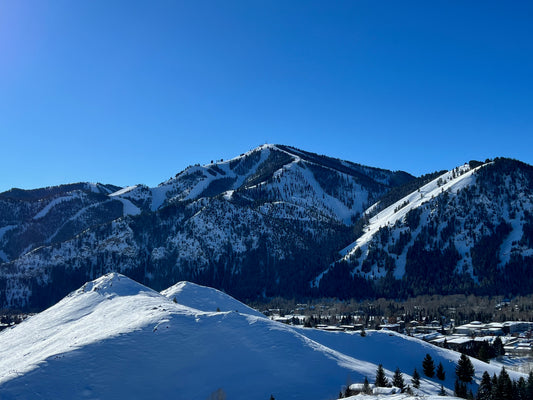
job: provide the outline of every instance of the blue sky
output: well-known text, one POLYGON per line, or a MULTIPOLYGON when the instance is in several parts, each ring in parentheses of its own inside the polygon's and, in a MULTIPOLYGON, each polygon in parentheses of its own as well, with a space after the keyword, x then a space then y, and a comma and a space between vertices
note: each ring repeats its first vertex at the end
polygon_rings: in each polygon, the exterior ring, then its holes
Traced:
POLYGON ((531 2, 451 1, 220 1, 173 1, 65 0, 43 1, 0 1, 0 192, 12 187, 31 188, 80 181, 111 183, 122 186, 140 183, 154 186, 192 164, 230 158, 266 142, 284 144, 373 166, 419 174, 455 167, 468 160, 507 156, 533 164, 533 6, 531 2))

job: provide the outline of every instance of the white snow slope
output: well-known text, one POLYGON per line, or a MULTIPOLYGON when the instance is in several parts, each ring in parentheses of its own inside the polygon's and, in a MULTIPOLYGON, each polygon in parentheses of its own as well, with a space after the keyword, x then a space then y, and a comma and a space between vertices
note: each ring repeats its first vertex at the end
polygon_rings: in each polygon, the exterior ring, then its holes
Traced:
MULTIPOLYGON (((283 325, 260 316, 247 313, 250 309, 217 291, 181 283, 166 291, 170 298, 143 286, 120 274, 112 273, 86 284, 52 307, 14 327, 0 333, 0 399, 205 399, 220 388, 232 399, 265 399, 272 395, 281 399, 334 399, 346 381, 362 382, 365 376, 373 379, 378 363, 383 363, 389 378, 397 367, 401 368, 407 381, 415 367, 420 368, 425 353, 431 354, 437 363, 443 362, 447 376, 445 387, 453 389, 453 363, 460 357, 457 353, 435 347, 415 339, 381 331, 371 332, 364 338, 358 334, 331 333, 283 325), (215 304, 236 306, 243 312, 214 312, 208 309, 215 304), (173 302, 174 297, 183 303, 194 304, 205 311, 173 302)), ((439 380, 423 380, 420 393, 435 394, 441 385, 439 380)), ((474 360, 478 381, 484 371, 498 372, 497 368, 474 360)))
POLYGON ((484 166, 481 166, 473 170, 466 164, 456 169, 460 172, 454 177, 453 170, 449 171, 430 182, 419 189, 386 208, 375 216, 371 218, 368 225, 365 229, 365 233, 356 241, 341 251, 341 255, 348 256, 354 252, 356 248, 361 248, 366 245, 382 226, 392 226, 399 220, 404 219, 408 212, 415 208, 419 207, 430 199, 435 197, 446 190, 455 194, 459 190, 473 183, 474 179, 473 174, 476 170, 484 166))

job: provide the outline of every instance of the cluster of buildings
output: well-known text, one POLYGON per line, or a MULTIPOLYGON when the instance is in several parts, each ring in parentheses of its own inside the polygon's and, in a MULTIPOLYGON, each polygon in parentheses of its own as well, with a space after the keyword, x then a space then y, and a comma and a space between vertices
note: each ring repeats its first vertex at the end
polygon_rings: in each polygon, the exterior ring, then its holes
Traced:
MULTIPOLYGON (((393 331, 414 336, 441 347, 446 347, 456 350, 467 347, 475 343, 485 341, 490 345, 499 336, 503 344, 506 354, 515 355, 524 355, 529 352, 533 354, 533 322, 519 321, 494 322, 486 323, 475 321, 462 325, 456 326, 454 320, 444 323, 438 320, 421 322, 417 321, 406 322, 401 320, 390 323, 386 319, 383 324, 373 324, 380 329, 393 331)), ((358 331, 364 328, 363 323, 339 324, 333 325, 318 323, 313 328, 330 331, 358 331)), ((291 315, 279 316, 274 313, 269 317, 282 323, 304 325, 306 317, 297 313, 291 315)), ((342 316, 336 316, 336 320, 341 320, 342 316)))
POLYGON ((434 344, 443 347, 445 342, 447 347, 457 350, 461 347, 467 346, 472 343, 485 341, 491 345, 498 336, 502 341, 506 354, 524 355, 524 353, 533 352, 533 341, 532 336, 533 322, 517 321, 508 321, 501 323, 493 322, 487 323, 483 323, 479 321, 474 321, 460 326, 446 325, 414 326, 411 333, 414 336, 434 344))

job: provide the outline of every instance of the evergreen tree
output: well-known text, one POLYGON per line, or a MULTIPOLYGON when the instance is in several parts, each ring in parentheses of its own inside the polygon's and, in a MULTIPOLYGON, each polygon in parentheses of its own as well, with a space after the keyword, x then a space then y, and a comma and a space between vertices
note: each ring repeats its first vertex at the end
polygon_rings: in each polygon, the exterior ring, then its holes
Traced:
POLYGON ((481 382, 479 386, 478 391, 476 396, 476 400, 492 400, 492 384, 490 376, 486 370, 483 374, 481 382))
POLYGON ((415 368, 413 372, 411 381, 414 387, 418 389, 420 386, 420 376, 416 368, 415 368))
POLYGON ((456 367, 456 376, 461 382, 468 383, 472 382, 472 380, 475 371, 473 366, 468 356, 461 354, 461 356, 456 367))
POLYGON ((501 371, 498 377, 498 396, 499 394, 498 400, 513 400, 513 385, 509 375, 505 369, 505 367, 502 367, 501 371))
POLYGON ((477 358, 480 360, 485 362, 489 362, 490 358, 490 351, 489 346, 486 341, 483 341, 480 346, 477 354, 477 358))
POLYGON ((362 389, 363 394, 367 394, 368 395, 372 394, 372 388, 371 390, 369 382, 366 376, 363 385, 363 391, 362 389))
POLYGON ((522 400, 526 400, 527 398, 526 381, 522 375, 518 380, 519 381, 513 381, 513 399, 522 400))
POLYGON ((352 396, 354 394, 350 388, 350 385, 347 385, 344 392, 344 397, 347 397, 345 398, 352 396))
POLYGON ((526 399, 529 400, 533 400, 533 371, 529 373, 526 385, 526 399))
POLYGON ((456 379, 455 382, 454 391, 454 395, 457 397, 466 398, 467 396, 467 391, 466 384, 458 379, 456 379))
POLYGON ((494 341, 492 347, 493 345, 494 352, 496 357, 499 356, 505 355, 505 352, 503 344, 501 339, 499 335, 494 341))
POLYGON ((443 366, 441 362, 439 362, 439 363, 436 370, 436 375, 439 380, 445 380, 445 372, 443 366))
POLYGON ((379 364, 376 373, 375 386, 378 387, 386 387, 388 382, 386 377, 385 374, 382 364, 379 364))
POLYGON ((423 368, 423 371, 425 375, 431 378, 435 375, 435 370, 434 363, 432 357, 428 354, 426 354, 422 364, 423 368))
POLYGON ((356 393, 352 393, 352 391, 350 387, 352 383, 352 381, 350 375, 348 375, 346 381, 345 389, 344 393, 344 397, 349 397, 356 393))
POLYGON ((520 377, 517 383, 517 389, 516 398, 520 400, 527 400, 527 385, 525 379, 522 377, 520 377))
POLYGON ((497 374, 494 374, 491 380, 492 388, 492 399, 495 400, 499 399, 500 395, 499 392, 498 379, 496 375, 497 374))
POLYGON ((392 382, 393 386, 400 388, 403 394, 405 388, 405 384, 404 382, 403 375, 398 367, 395 371, 392 382))

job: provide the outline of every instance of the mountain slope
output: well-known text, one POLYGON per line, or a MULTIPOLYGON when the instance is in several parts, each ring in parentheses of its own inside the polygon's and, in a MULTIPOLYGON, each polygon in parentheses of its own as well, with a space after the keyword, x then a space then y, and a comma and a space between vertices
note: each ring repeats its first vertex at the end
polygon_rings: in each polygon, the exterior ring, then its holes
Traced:
POLYGON ((0 263, 13 260, 38 247, 52 243, 62 241, 75 235, 92 226, 108 222, 127 214, 128 211, 120 201, 114 201, 107 196, 119 188, 112 185, 82 183, 32 190, 13 189, 0 194, 0 263))
MULTIPOLYGON (((57 217, 57 225, 74 224, 81 229, 72 229, 56 238, 53 234, 49 239, 30 244, 29 251, 22 251, 7 258, 10 262, 0 266, 0 303, 6 306, 40 309, 55 302, 75 287, 108 271, 119 271, 157 289, 162 289, 179 280, 191 280, 223 289, 241 298, 250 298, 265 295, 307 295, 309 290, 307 282, 328 264, 334 261, 337 250, 354 239, 351 225, 363 211, 393 187, 413 179, 409 174, 368 167, 280 145, 263 145, 228 161, 220 161, 203 166, 192 166, 155 188, 138 185, 112 191, 102 196, 99 203, 82 209, 95 210, 108 205, 116 207, 117 213, 94 216, 92 225, 82 224, 79 210, 57 217)), ((65 204, 64 195, 51 201, 56 208, 65 204)), ((45 208, 38 211, 49 216, 45 208)))
POLYGON ((352 244, 341 252, 342 259, 314 281, 314 285, 320 285, 323 278, 329 284, 327 276, 330 272, 336 276, 350 274, 355 282, 370 281, 375 282, 374 289, 393 297, 426 293, 448 293, 474 291, 483 294, 520 294, 529 293, 533 282, 530 278, 533 265, 533 253, 531 235, 533 200, 533 167, 514 160, 498 159, 482 165, 468 164, 445 173, 424 186, 381 211, 369 220, 362 235, 352 244))
MULTIPOLYGON (((434 347, 418 340, 384 332, 369 332, 365 338, 357 334, 322 332, 311 329, 296 329, 255 315, 233 312, 208 312, 175 303, 167 297, 118 274, 109 274, 85 285, 52 307, 14 327, 0 333, 0 389, 3 399, 28 398, 56 399, 79 398, 115 399, 120 398, 150 399, 157 398, 204 399, 221 387, 229 398, 239 399, 276 397, 298 399, 325 399, 335 397, 348 377, 355 383, 375 374, 378 362, 383 363, 389 378, 398 365, 406 376, 421 362, 421 355, 428 353, 445 367, 448 377, 444 384, 450 391, 453 387, 453 364, 459 357, 459 353, 434 347)), ((208 309, 212 303, 233 301, 205 287, 182 299, 208 309), (205 305, 200 304, 203 297, 205 305)), ((440 387, 440 381, 422 379, 420 393, 436 393, 440 387)), ((497 373, 497 367, 474 360, 477 380, 484 370, 497 373)), ((242 303, 238 309, 247 310, 242 303)))

